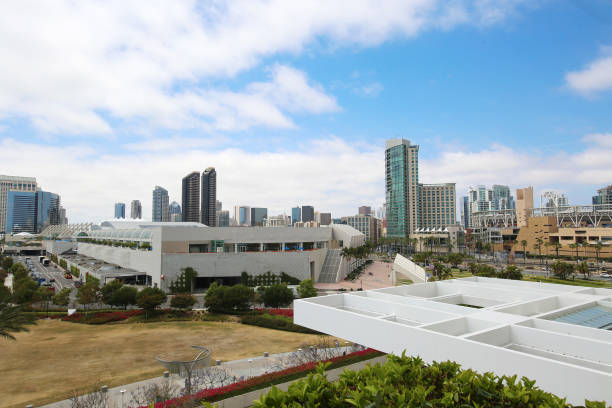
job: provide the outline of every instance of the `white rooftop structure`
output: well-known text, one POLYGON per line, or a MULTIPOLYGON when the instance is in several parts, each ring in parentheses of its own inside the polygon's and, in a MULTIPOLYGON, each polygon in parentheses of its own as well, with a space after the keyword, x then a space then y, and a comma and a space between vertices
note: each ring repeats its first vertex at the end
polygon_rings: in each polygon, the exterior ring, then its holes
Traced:
POLYGON ((572 404, 584 404, 585 399, 612 402, 612 289, 607 289, 477 277, 467 278, 399 286, 298 300, 294 302, 295 323, 322 332, 352 341, 387 353, 417 355, 427 362, 452 360, 480 372, 493 372, 498 375, 513 375, 524 376, 536 381, 536 386, 565 398, 572 404))

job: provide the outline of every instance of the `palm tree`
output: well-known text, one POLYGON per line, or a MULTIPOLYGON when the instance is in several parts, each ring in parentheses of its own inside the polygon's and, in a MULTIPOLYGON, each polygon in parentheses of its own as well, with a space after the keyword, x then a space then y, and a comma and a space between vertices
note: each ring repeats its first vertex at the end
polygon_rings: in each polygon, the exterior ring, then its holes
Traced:
POLYGON ((558 259, 559 255, 559 250, 562 246, 559 242, 555 242, 552 244, 556 251, 556 256, 558 259))
POLYGON ((536 240, 537 244, 535 246, 534 244, 534 249, 537 249, 539 253, 540 263, 541 265, 542 263, 542 256, 541 251, 543 243, 543 241, 541 238, 537 238, 536 240))
POLYGON ((23 312, 20 306, 15 306, 2 302, 0 305, 0 337, 7 339, 15 340, 14 336, 9 333, 16 332, 29 331, 27 325, 35 324, 35 320, 33 315, 28 315, 23 312))
POLYGON ((599 255, 603 246, 603 245, 600 240, 596 242, 598 243, 591 245, 594 249, 596 253, 596 258, 598 266, 599 269, 599 255))
POLYGON ((523 246, 524 263, 525 265, 526 261, 526 252, 527 242, 526 240, 522 240, 521 243, 522 248, 523 246))
POLYGON ((579 247, 577 243, 573 243, 568 245, 570 247, 568 248, 575 249, 576 251, 576 263, 578 263, 578 247, 579 247))

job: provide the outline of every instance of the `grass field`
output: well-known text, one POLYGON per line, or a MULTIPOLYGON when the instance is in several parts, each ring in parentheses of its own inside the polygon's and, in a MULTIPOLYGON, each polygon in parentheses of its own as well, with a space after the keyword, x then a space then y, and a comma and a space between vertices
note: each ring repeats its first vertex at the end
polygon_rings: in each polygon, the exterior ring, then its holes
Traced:
POLYGON ((163 367, 153 359, 159 354, 178 353, 193 356, 190 345, 203 345, 211 350, 213 358, 225 361, 260 355, 265 351, 272 353, 294 350, 301 345, 315 343, 321 336, 280 331, 233 323, 209 322, 176 322, 137 324, 88 325, 46 320, 42 320, 27 333, 16 333, 16 341, 0 340, 0 407, 23 407, 28 404, 40 405, 71 397, 73 391, 81 392, 90 391, 92 386, 105 384, 111 387, 161 375, 163 367))
POLYGON ((570 279, 564 280, 558 278, 552 277, 530 276, 523 276, 523 280, 533 281, 538 282, 551 283, 571 285, 591 287, 602 288, 612 288, 612 283, 596 280, 575 279, 575 280, 570 279))

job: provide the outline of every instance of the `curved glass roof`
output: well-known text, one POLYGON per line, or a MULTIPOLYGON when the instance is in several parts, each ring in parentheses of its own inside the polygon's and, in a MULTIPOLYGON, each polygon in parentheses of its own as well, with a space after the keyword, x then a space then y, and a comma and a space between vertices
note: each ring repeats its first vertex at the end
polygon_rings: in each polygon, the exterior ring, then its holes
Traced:
POLYGON ((89 232, 88 236, 92 238, 107 239, 120 239, 143 240, 150 240, 152 237, 152 231, 143 229, 123 229, 119 230, 109 229, 103 229, 101 230, 93 231, 89 232))

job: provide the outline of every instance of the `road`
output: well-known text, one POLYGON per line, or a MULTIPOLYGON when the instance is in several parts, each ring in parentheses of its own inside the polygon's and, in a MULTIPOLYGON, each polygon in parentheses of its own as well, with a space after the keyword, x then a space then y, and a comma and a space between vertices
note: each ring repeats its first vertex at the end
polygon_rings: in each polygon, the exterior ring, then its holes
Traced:
POLYGON ((64 272, 58 268, 54 266, 44 267, 39 261, 39 256, 30 256, 28 257, 19 257, 18 261, 25 264, 25 258, 29 258, 32 262, 34 269, 40 274, 41 278, 44 278, 48 283, 51 279, 55 279, 55 282, 53 282, 55 289, 58 292, 64 288, 74 288, 74 284, 72 280, 64 278, 64 272))

